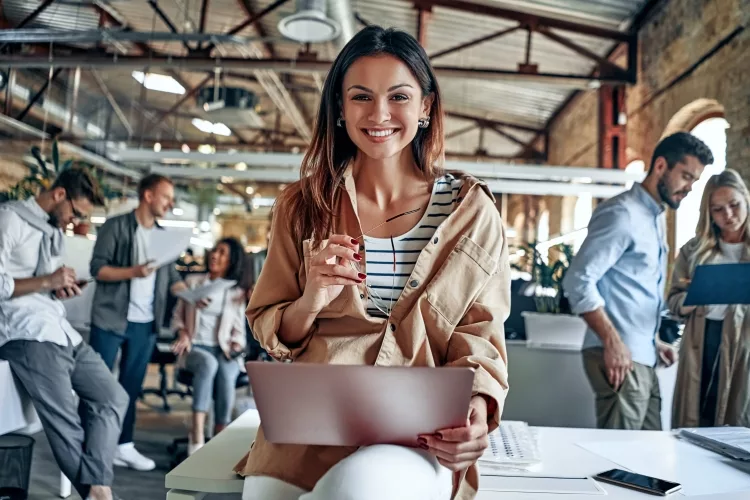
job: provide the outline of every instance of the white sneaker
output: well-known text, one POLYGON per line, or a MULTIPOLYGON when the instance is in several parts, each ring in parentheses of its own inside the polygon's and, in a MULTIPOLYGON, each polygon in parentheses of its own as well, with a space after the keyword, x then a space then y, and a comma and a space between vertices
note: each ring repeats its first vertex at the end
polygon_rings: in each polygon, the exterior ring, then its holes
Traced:
POLYGON ((197 451, 204 446, 204 443, 197 443, 189 442, 187 452, 188 456, 192 455, 197 451))
POLYGON ((113 462, 115 466, 125 467, 140 471, 152 471, 156 466, 155 462, 139 453, 135 448, 133 442, 121 444, 119 445, 113 462))

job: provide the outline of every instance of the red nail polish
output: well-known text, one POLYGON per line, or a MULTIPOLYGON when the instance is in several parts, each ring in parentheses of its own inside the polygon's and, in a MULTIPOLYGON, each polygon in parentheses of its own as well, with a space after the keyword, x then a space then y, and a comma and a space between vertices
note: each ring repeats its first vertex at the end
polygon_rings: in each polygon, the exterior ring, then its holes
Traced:
POLYGON ((358 277, 363 280, 366 279, 366 274, 360 273, 358 273, 358 277))
POLYGON ((419 447, 424 450, 429 450, 429 446, 428 445, 423 443, 419 443, 419 447))
POLYGON ((352 244, 354 245, 358 245, 358 240, 352 238, 351 241, 352 244))
POLYGON ((361 261, 361 257, 362 258, 360 254, 356 253, 353 256, 354 259, 358 261, 361 261))
POLYGON ((436 432, 435 435, 438 439, 443 439, 443 437, 442 433, 438 432, 436 432))
POLYGON ((420 446, 423 445, 427 445, 426 439, 421 437, 419 438, 418 439, 418 443, 420 446))

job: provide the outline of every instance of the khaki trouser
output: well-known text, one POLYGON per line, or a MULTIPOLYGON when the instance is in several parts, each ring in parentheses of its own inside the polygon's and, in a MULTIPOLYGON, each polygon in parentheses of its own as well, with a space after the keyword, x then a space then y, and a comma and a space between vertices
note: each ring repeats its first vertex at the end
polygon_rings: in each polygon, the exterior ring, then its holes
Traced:
POLYGON ((595 393, 596 407, 597 427, 605 429, 646 430, 661 430, 661 399, 658 379, 654 368, 634 362, 634 369, 626 375, 625 380, 616 392, 612 387, 607 378, 603 357, 603 350, 599 348, 590 348, 583 351, 583 364, 590 383, 595 393))

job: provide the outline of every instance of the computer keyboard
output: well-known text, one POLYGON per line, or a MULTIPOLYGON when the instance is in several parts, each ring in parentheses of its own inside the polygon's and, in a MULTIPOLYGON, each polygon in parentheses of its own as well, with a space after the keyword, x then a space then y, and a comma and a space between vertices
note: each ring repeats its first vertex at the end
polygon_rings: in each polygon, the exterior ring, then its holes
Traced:
POLYGON ((499 427, 489 435, 490 445, 483 455, 479 460, 480 471, 484 470, 495 471, 507 469, 528 469, 541 463, 541 458, 536 433, 526 422, 516 421, 503 421, 499 427))

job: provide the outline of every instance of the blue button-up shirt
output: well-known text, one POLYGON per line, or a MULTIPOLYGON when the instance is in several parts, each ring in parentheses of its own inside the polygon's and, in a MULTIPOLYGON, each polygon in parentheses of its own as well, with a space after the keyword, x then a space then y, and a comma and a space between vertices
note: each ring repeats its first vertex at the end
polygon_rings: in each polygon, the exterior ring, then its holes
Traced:
MULTIPOLYGON (((635 184, 632 189, 600 204, 595 211, 588 226, 588 235, 570 267, 563 282, 563 288, 574 314, 581 314, 604 308, 625 344, 630 349, 633 361, 653 367, 657 361, 655 341, 665 303, 664 296, 667 267, 666 223, 663 206, 656 202, 640 184, 635 184)), ((598 337, 589 327, 582 348, 596 347, 603 345, 598 337)))

